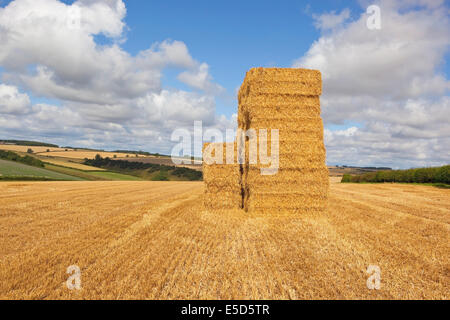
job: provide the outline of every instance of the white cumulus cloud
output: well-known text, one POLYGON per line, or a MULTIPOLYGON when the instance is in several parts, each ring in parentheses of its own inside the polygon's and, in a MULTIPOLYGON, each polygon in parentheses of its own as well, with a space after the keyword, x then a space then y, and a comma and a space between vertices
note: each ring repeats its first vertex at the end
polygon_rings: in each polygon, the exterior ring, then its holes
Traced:
POLYGON ((0 114, 21 114, 29 112, 30 110, 31 103, 28 95, 24 93, 20 93, 17 87, 1 84, 0 85, 0 114))
POLYGON ((207 126, 220 126, 223 122, 215 113, 215 96, 222 88, 212 80, 208 65, 193 58, 185 42, 174 40, 165 40, 149 44, 134 56, 121 47, 126 38, 127 27, 124 20, 127 10, 123 0, 78 0, 69 5, 57 0, 14 0, 0 10, 0 66, 2 70, 1 79, 4 84, 0 88, 0 135, 18 138, 49 139, 57 143, 83 143, 99 147, 108 146, 120 148, 126 145, 144 149, 170 148, 170 132, 179 126, 192 126, 194 120, 203 120, 207 126), (167 67, 179 71, 178 79, 189 86, 194 92, 163 87, 162 78, 167 67), (43 104, 32 105, 26 91, 33 96, 57 101, 57 105, 43 104), (95 41, 97 35, 102 35, 110 41, 100 45, 95 41))
POLYGON ((442 164, 449 162, 450 136, 447 116, 450 112, 449 96, 450 82, 442 71, 442 66, 450 45, 450 25, 449 10, 442 1, 392 1, 386 0, 378 2, 381 12, 382 26, 381 30, 369 30, 366 25, 368 16, 364 6, 357 20, 350 20, 346 10, 338 14, 333 12, 314 16, 317 25, 323 32, 320 38, 312 44, 308 51, 294 62, 293 66, 321 70, 323 77, 323 90, 322 103, 323 115, 326 125, 343 125, 354 122, 360 123, 363 127, 344 130, 327 130, 328 163, 333 164, 389 165, 399 167, 442 164))

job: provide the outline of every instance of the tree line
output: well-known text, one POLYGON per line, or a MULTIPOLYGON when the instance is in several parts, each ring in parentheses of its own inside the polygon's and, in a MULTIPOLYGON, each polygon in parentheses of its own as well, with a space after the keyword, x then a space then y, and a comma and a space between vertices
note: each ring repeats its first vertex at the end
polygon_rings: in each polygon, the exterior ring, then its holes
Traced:
POLYGON ((40 142, 36 141, 16 140, 0 140, 0 143, 7 143, 16 145, 27 146, 38 146, 49 147, 58 148, 58 145, 47 143, 40 142))
POLYGON ((450 184, 450 165, 439 167, 435 167, 401 170, 394 170, 373 172, 357 175, 344 174, 341 182, 346 183, 361 183, 365 182, 376 183, 390 182, 407 183, 437 183, 450 184))
POLYGON ((18 162, 32 166, 39 167, 44 167, 44 163, 38 159, 27 155, 23 157, 15 153, 10 151, 0 150, 0 159, 18 162))

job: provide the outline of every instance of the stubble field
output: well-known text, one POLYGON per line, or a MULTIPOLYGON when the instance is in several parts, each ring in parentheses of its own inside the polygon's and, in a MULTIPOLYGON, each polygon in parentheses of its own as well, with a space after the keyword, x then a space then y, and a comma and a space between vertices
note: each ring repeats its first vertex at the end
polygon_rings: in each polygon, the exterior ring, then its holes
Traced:
POLYGON ((405 299, 409 298, 449 299, 450 285, 450 191, 427 186, 380 184, 341 184, 332 179, 328 214, 320 216, 306 215, 286 217, 257 216, 239 211, 218 213, 204 211, 202 203, 203 183, 197 182, 7 182, 0 184, 0 298, 7 299, 304 299, 405 299), (378 265, 381 271, 381 290, 369 290, 365 282, 369 276, 366 272, 368 265, 378 265), (66 268, 75 264, 81 268, 81 290, 68 290, 66 268))

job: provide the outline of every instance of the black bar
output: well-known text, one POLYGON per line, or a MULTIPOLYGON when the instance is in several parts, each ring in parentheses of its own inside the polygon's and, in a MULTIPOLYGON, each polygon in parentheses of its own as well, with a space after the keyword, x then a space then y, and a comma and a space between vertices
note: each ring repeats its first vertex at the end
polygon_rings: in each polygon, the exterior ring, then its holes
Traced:
POLYGON ((448 307, 448 301, 317 301, 246 301, 240 300, 238 301, 0 301, 0 307, 3 313, 9 311, 16 316, 23 312, 27 313, 35 309, 37 313, 44 311, 46 315, 53 315, 61 319, 67 316, 84 318, 95 313, 103 317, 119 317, 126 320, 134 318, 138 315, 142 319, 254 319, 260 320, 269 319, 314 319, 318 317, 339 316, 363 318, 367 316, 385 318, 391 311, 387 312, 385 307, 397 309, 403 315, 413 314, 424 311, 424 307, 429 307, 434 312, 438 312, 437 306, 441 308, 448 307))

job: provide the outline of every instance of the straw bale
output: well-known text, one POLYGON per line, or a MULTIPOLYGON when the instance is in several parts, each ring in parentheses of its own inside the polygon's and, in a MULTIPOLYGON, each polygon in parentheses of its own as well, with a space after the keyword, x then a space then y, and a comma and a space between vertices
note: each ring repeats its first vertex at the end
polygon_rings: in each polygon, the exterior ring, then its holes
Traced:
POLYGON ((237 155, 238 157, 237 149, 237 145, 235 141, 230 143, 204 143, 203 148, 203 163, 210 164, 214 163, 215 164, 233 164, 237 163, 237 155), (222 153, 221 158, 218 153, 216 158, 216 152, 222 153), (215 160, 217 160, 221 163, 216 163, 215 160))
POLYGON ((262 194, 250 192, 249 198, 247 204, 249 209, 256 207, 271 207, 275 205, 275 204, 281 208, 297 208, 318 207, 322 203, 326 202, 327 198, 327 194, 319 195, 307 195, 295 193, 266 193, 262 194))
MULTIPOLYGON (((274 130, 278 130, 278 135, 280 146, 287 143, 296 143, 304 145, 308 144, 323 145, 322 139, 318 139, 318 137, 323 137, 323 129, 322 122, 317 122, 320 127, 318 128, 303 126, 300 125, 296 128, 288 129, 284 128, 280 129, 275 127, 269 128, 250 128, 246 130, 240 131, 247 136, 246 140, 250 140, 252 135, 257 138, 262 137, 265 133, 270 144, 272 132, 276 134, 277 132, 274 130)), ((282 126, 281 121, 279 126, 282 126)))
POLYGON ((287 119, 279 118, 275 115, 270 118, 268 117, 261 117, 250 119, 248 121, 248 128, 255 129, 265 129, 269 130, 272 129, 285 130, 289 131, 294 130, 302 135, 302 132, 316 132, 318 133, 323 132, 323 123, 320 117, 312 118, 313 117, 306 118, 306 117, 295 119, 287 119))
POLYGON ((326 194, 326 188, 323 187, 328 185, 328 183, 326 180, 318 180, 313 178, 309 179, 305 179, 301 184, 297 181, 286 181, 274 178, 274 180, 264 181, 258 183, 248 182, 247 185, 249 190, 253 193, 258 194, 268 192, 268 191, 277 193, 282 192, 294 192, 304 194, 310 194, 319 195, 326 194))
POLYGON ((208 165, 204 163, 203 166, 203 174, 205 182, 211 180, 213 181, 219 179, 223 179, 229 181, 234 181, 239 180, 240 176, 240 171, 239 165, 225 165, 227 164, 221 165, 214 164, 212 165, 208 165))
MULTIPOLYGON (((286 131, 286 134, 282 136, 279 131, 279 139, 278 144, 280 153, 287 152, 294 152, 296 151, 308 154, 311 153, 315 153, 320 151, 325 153, 325 150, 323 142, 319 140, 307 137, 302 137, 301 133, 298 131, 286 131), (299 133, 296 137, 295 132, 299 132, 299 133)), ((267 139, 265 142, 261 137, 256 137, 258 145, 262 144, 262 146, 267 145, 269 151, 272 147, 271 134, 271 130, 267 130, 267 139)), ((251 142, 253 140, 249 139, 247 140, 251 142)), ((276 147, 276 144, 273 146, 276 147)))
MULTIPOLYGON (((297 141, 280 139, 278 146, 278 151, 275 144, 272 149, 272 143, 269 136, 265 144, 258 136, 257 138, 246 140, 245 158, 247 167, 258 167, 265 168, 270 164, 264 164, 264 159, 261 158, 261 152, 264 151, 264 145, 266 150, 263 153, 269 158, 273 155, 274 157, 278 153, 278 168, 325 168, 326 152, 324 145, 320 140, 315 139, 301 140, 297 141)), ((273 158, 270 162, 274 162, 273 158)))
POLYGON ((239 185, 224 184, 220 184, 208 183, 210 184, 205 184, 206 188, 209 193, 213 193, 228 192, 240 194, 241 193, 241 189, 239 185))
POLYGON ((287 153, 280 153, 278 156, 278 163, 276 163, 275 155, 273 159, 269 158, 269 160, 265 159, 270 163, 262 163, 261 159, 258 155, 258 161, 255 163, 250 163, 247 165, 251 168, 264 168, 276 165, 281 169, 292 169, 315 168, 323 168, 326 159, 326 155, 324 153, 320 154, 312 154, 306 155, 300 152, 292 153, 285 152, 287 153))
POLYGON ((298 81, 313 83, 320 87, 321 87, 321 75, 320 71, 316 70, 307 69, 291 68, 263 68, 261 67, 257 68, 253 68, 248 71, 243 83, 254 80, 277 81, 287 81, 300 82, 298 81))
POLYGON ((250 96, 270 94, 287 94, 292 95, 315 96, 321 95, 322 89, 321 73, 315 70, 297 69, 273 68, 252 68, 247 74, 238 96, 240 104, 242 100, 250 96))
POLYGON ((236 143, 205 143, 203 147, 203 174, 205 185, 204 204, 206 209, 213 210, 239 209, 242 205, 242 199, 241 180, 240 165, 236 163, 237 155, 237 150, 236 143), (218 160, 223 163, 214 163, 216 151, 222 152, 222 156, 218 160), (227 164, 227 153, 232 151, 233 155, 231 159, 232 164, 227 164), (205 162, 205 159, 210 160, 205 162))
MULTIPOLYGON (((261 172, 260 168, 261 169, 272 168, 277 167, 278 171, 283 170, 296 170, 296 169, 300 170, 312 168, 315 169, 322 169, 325 157, 313 159, 295 159, 289 158, 293 156, 288 154, 284 156, 282 155, 279 156, 278 163, 276 161, 272 161, 267 164, 248 164, 246 168, 252 169, 254 168, 261 172)), ((275 173, 278 174, 276 170, 275 169, 275 173)))
POLYGON ((320 99, 318 95, 309 96, 282 94, 274 94, 272 95, 256 95, 251 97, 251 99, 247 99, 245 103, 241 103, 240 107, 257 113, 261 109, 267 108, 272 109, 277 109, 277 111, 284 111, 288 112, 297 109, 306 109, 304 110, 314 109, 320 106, 320 99))
POLYGON ((262 215, 268 215, 272 216, 281 215, 286 215, 307 214, 305 213, 312 214, 316 214, 320 215, 327 211, 327 203, 322 203, 318 205, 313 207, 296 207, 284 208, 276 206, 266 207, 262 207, 252 206, 251 211, 253 214, 262 215))
MULTIPOLYGON (((238 95, 239 104, 238 115, 238 123, 240 128, 245 128, 247 112, 256 113, 264 112, 263 107, 278 108, 277 113, 281 115, 289 116, 288 109, 294 110, 298 116, 309 116, 320 115, 320 102, 318 97, 321 93, 322 84, 320 72, 315 70, 272 68, 255 68, 248 71, 238 95)), ((266 114, 274 114, 267 110, 266 114)), ((295 114, 290 115, 295 117, 295 114)))
POLYGON ((306 96, 284 95, 266 95, 264 96, 257 96, 247 99, 245 103, 241 103, 238 110, 238 123, 240 128, 245 128, 246 121, 257 118, 273 119, 275 117, 279 119, 296 119, 304 117, 320 117, 320 102, 318 96, 306 96), (261 101, 260 97, 266 98, 261 101))
POLYGON ((204 204, 206 209, 213 210, 222 210, 237 209, 241 207, 242 203, 242 197, 240 192, 221 192, 219 193, 206 191, 204 194, 204 204))
POLYGON ((259 168, 253 167, 249 167, 251 168, 246 168, 245 173, 246 184, 248 185, 267 182, 274 181, 283 181, 287 183, 297 183, 299 187, 307 185, 314 179, 316 181, 325 181, 327 184, 329 180, 329 173, 327 168, 317 168, 295 169, 288 169, 280 168, 276 175, 261 175, 259 168))

